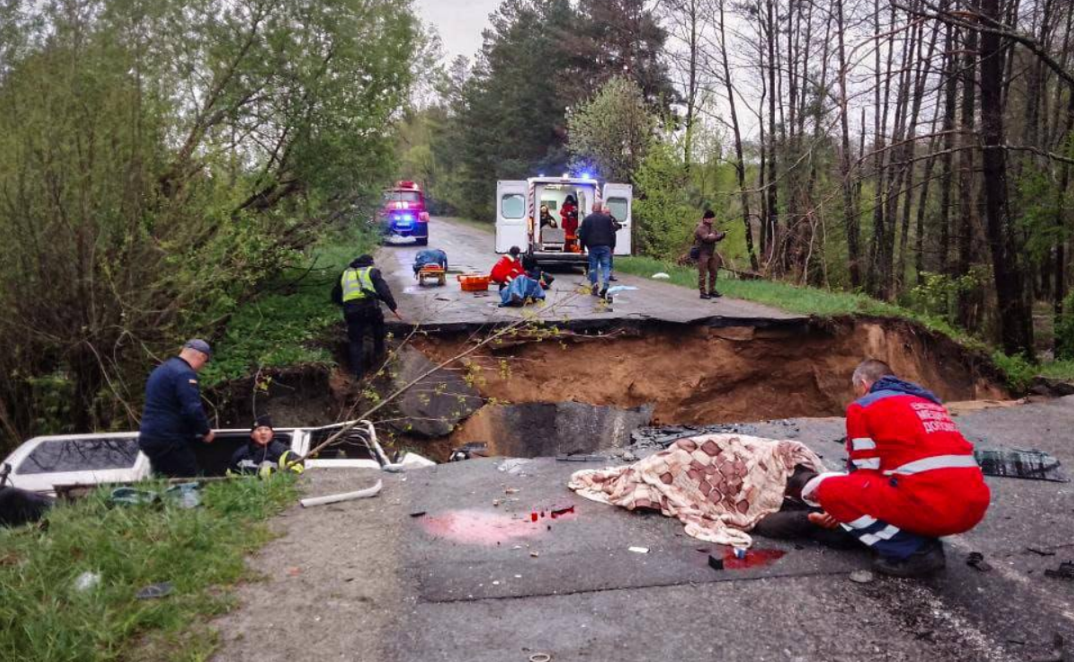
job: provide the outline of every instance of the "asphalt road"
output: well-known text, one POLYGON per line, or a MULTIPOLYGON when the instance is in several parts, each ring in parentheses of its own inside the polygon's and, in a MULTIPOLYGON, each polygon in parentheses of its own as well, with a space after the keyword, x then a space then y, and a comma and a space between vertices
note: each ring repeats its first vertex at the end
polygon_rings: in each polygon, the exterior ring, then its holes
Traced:
POLYGON ((679 324, 707 324, 713 326, 768 326, 791 325, 803 322, 805 318, 762 305, 726 297, 711 301, 700 300, 695 291, 654 280, 619 274, 617 284, 638 289, 616 295, 610 307, 586 292, 587 283, 580 271, 554 274, 557 278, 545 302, 520 308, 500 308, 496 289, 478 294, 462 291, 456 276, 461 273, 477 272, 487 274, 497 259, 494 234, 469 224, 448 218, 434 217, 430 222, 429 248, 440 248, 448 254, 449 272, 447 287, 419 286, 411 267, 417 252, 425 248, 410 244, 388 244, 376 253, 376 262, 390 285, 406 323, 420 322, 428 330, 472 330, 489 324, 508 323, 524 317, 535 317, 543 321, 565 323, 575 328, 612 323, 657 321, 679 324))
MULTIPOLYGON (((656 514, 632 513, 575 497, 565 486, 572 471, 599 466, 530 459, 507 473, 502 457, 442 465, 401 475, 313 470, 306 473, 307 494, 334 493, 385 480, 379 497, 314 509, 292 508, 274 523, 281 535, 250 562, 266 579, 240 588, 241 608, 217 621, 223 644, 217 660, 507 661, 550 660, 634 661, 841 660, 1070 660, 1074 638, 1074 582, 1044 576, 1044 570, 1074 559, 1074 490, 1069 484, 990 477, 994 502, 985 521, 973 531, 947 540, 948 571, 926 582, 878 578, 864 585, 849 581, 849 572, 868 566, 865 553, 755 539, 755 550, 781 550, 786 555, 769 564, 746 570, 710 570, 700 549, 718 549, 684 535, 680 523, 656 514), (576 512, 564 519, 529 521, 529 513, 572 505, 576 512), (965 563, 969 551, 982 552, 992 569, 980 572, 965 563), (632 546, 648 547, 648 554, 629 551, 632 546)), ((965 413, 956 418, 967 435, 983 447, 1034 447, 1054 453, 1067 467, 1074 467, 1074 397, 1052 402, 965 413)), ((842 459, 842 418, 754 423, 750 433, 804 441, 835 467, 842 459)))

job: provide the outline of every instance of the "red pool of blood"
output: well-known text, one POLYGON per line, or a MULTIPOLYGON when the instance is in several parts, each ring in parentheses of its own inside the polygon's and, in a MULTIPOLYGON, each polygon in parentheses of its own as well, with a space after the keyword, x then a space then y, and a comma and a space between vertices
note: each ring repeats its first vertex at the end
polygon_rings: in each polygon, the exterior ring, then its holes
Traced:
MULTIPOLYGON (((549 530, 539 519, 538 511, 517 518, 507 514, 486 512, 473 510, 455 510, 433 516, 424 516, 419 520, 423 528, 429 535, 459 543, 491 546, 513 542, 519 539, 535 537, 549 530)), ((577 514, 572 510, 554 517, 558 521, 576 518, 577 514)))

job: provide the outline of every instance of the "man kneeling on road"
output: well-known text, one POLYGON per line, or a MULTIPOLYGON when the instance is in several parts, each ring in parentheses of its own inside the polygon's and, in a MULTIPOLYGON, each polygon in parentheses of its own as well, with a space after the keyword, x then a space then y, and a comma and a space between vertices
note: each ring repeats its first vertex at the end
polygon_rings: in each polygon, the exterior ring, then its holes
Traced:
POLYGON ((841 528, 877 553, 873 568, 884 574, 905 577, 925 575, 944 568, 945 558, 940 537, 966 532, 982 521, 990 501, 990 491, 974 458, 972 445, 962 436, 938 397, 923 387, 897 378, 887 364, 872 359, 861 362, 851 377, 858 399, 848 407, 846 424, 849 473, 829 473, 797 472, 788 486, 788 495, 800 494, 803 501, 822 510, 807 515, 812 524, 829 529, 841 528))
POLYGON ((139 435, 139 448, 149 458, 152 472, 171 477, 190 477, 198 474, 197 460, 192 445, 199 438, 206 443, 213 442, 214 435, 202 406, 198 384, 197 373, 210 359, 212 353, 209 344, 203 340, 193 339, 186 343, 178 356, 170 358, 154 370, 147 381, 144 406, 139 435))

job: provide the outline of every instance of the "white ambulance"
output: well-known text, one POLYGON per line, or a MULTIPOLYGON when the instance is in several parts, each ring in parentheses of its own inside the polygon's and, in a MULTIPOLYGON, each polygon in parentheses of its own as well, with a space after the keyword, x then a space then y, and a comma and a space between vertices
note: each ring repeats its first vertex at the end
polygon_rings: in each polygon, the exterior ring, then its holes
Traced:
POLYGON ((606 183, 602 185, 587 175, 576 177, 565 175, 561 177, 538 176, 524 180, 502 180, 497 183, 496 214, 496 252, 502 254, 507 253, 512 246, 517 246, 524 252, 531 249, 540 264, 586 264, 587 257, 568 228, 564 228, 561 213, 565 200, 570 196, 577 202, 579 226, 583 218, 591 212, 595 200, 609 206, 612 216, 622 225, 617 234, 614 255, 629 255, 631 251, 632 217, 632 187, 626 184, 606 183), (539 226, 540 206, 545 204, 557 224, 557 228, 539 226))

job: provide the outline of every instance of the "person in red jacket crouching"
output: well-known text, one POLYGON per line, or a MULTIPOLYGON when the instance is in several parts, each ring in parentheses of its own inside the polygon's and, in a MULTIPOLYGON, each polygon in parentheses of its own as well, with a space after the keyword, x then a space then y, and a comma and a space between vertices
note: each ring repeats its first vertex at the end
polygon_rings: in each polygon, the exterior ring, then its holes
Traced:
POLYGON ((861 362, 851 379, 859 399, 849 405, 846 418, 848 462, 848 472, 828 473, 797 472, 788 487, 789 496, 799 488, 802 501, 823 510, 807 515, 812 524, 829 529, 840 527, 878 554, 873 567, 883 574, 906 577, 919 576, 941 570, 946 562, 940 537, 966 532, 981 522, 990 503, 990 491, 974 458, 972 445, 964 438, 937 396, 923 387, 897 378, 887 364, 873 359, 861 362))
POLYGON ((522 261, 520 257, 521 249, 517 246, 512 246, 507 253, 496 262, 491 271, 490 276, 490 280, 498 284, 500 291, 507 286, 516 278, 525 273, 522 261))

